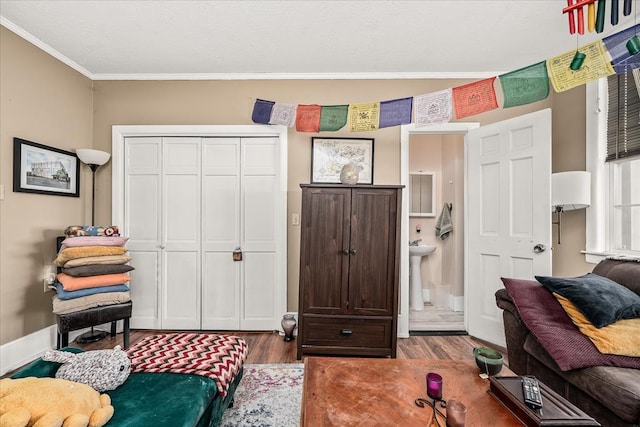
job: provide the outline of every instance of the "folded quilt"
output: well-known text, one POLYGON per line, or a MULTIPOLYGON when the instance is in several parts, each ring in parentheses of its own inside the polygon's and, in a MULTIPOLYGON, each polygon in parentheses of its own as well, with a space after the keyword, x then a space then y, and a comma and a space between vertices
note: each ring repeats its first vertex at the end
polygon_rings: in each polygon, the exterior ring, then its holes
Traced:
POLYGON ((189 333, 177 333, 151 336, 144 339, 127 350, 131 363, 131 372, 168 372, 199 375, 211 378, 216 382, 220 395, 225 396, 231 383, 242 367, 247 355, 248 349, 246 341, 239 337, 224 335, 189 333))
POLYGON ((97 275, 125 273, 136 269, 132 266, 123 264, 114 265, 108 264, 90 264, 92 265, 78 266, 79 267, 62 268, 61 272, 74 277, 97 276, 97 275))
POLYGON ((128 240, 128 237, 112 236, 85 236, 81 237, 68 237, 62 241, 60 250, 70 247, 99 246, 124 246, 128 240))
POLYGON ((118 255, 122 255, 128 252, 126 248, 119 246, 87 246, 85 247, 73 247, 64 249, 59 252, 54 264, 58 266, 64 266, 66 262, 74 259, 98 256, 118 255))
POLYGON ((131 280, 131 277, 125 274, 111 274, 95 276, 77 277, 73 277, 63 273, 58 273, 56 277, 66 291, 72 291, 81 289, 98 287, 103 286, 109 286, 119 284, 123 284, 131 280))
POLYGON ((94 256, 82 258, 78 258, 67 261, 62 267, 67 268, 82 266, 86 266, 95 264, 108 265, 118 265, 125 264, 132 260, 132 258, 128 256, 124 255, 106 255, 104 256, 94 256))
POLYGON ((57 295, 52 298, 53 308, 53 313, 58 314, 66 314, 101 306, 119 304, 130 301, 130 292, 112 292, 108 293, 101 293, 73 299, 69 300, 62 300, 57 297, 57 295))
POLYGON ((69 291, 65 290, 63 286, 60 282, 55 282, 56 291, 57 295, 60 300, 68 300, 101 293, 118 292, 125 292, 129 291, 129 287, 127 285, 123 284, 114 285, 80 289, 79 290, 69 291))
POLYGON ((86 236, 119 236, 119 231, 118 226, 113 225, 111 226, 87 226, 78 225, 74 226, 70 226, 65 229, 64 234, 69 237, 86 236))

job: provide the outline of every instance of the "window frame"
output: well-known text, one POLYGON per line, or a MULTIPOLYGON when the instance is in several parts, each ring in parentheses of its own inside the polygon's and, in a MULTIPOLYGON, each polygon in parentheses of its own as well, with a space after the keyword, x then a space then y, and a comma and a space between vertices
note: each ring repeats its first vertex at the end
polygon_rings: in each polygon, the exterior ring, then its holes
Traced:
POLYGON ((608 95, 606 78, 602 78, 586 84, 586 168, 591 174, 592 185, 591 194, 591 204, 586 213, 586 247, 584 251, 586 262, 595 264, 611 255, 637 255, 637 252, 616 250, 612 249, 613 225, 611 221, 612 193, 611 186, 613 185, 615 165, 629 160, 629 158, 605 162, 606 157, 607 104, 608 95))

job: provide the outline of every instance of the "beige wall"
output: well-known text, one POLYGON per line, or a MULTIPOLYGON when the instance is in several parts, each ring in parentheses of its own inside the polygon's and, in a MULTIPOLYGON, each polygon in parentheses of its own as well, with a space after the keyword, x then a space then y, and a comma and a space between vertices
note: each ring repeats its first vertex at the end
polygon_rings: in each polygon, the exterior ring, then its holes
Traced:
MULTIPOLYGON (((111 126, 129 124, 251 124, 251 113, 255 97, 286 103, 344 104, 385 100, 427 93, 465 83, 470 80, 411 80, 187 81, 97 81, 93 83, 3 28, 1 36, 2 90, 1 178, 6 190, 11 188, 11 137, 17 136, 65 149, 72 149, 89 146, 111 152, 111 126)), ((0 202, 0 220, 2 224, 0 306, 0 345, 52 324, 50 296, 43 293, 39 275, 44 262, 53 257, 53 237, 70 224, 86 221, 90 216, 90 174, 83 168, 81 199, 6 192, 5 200, 0 202)), ((554 123, 572 123, 558 130, 566 139, 559 148, 554 145, 554 154, 563 159, 553 168, 563 168, 576 152, 583 152, 584 113, 574 121, 574 116, 584 103, 584 87, 565 94, 555 95, 544 101, 521 107, 494 110, 465 120, 485 124, 557 105, 562 108, 554 108, 554 123)), ((288 214, 299 212, 301 203, 299 183, 309 182, 311 134, 289 130, 288 214)), ((399 169, 400 128, 394 127, 356 136, 375 138, 374 184, 396 184, 400 182, 399 169)), ((297 309, 299 249, 299 226, 288 226, 288 308, 297 309)), ((96 224, 111 223, 111 162, 97 172, 96 224)), ((584 218, 570 221, 567 214, 562 257, 554 253, 556 266, 566 258, 579 265, 572 270, 586 269, 578 253, 568 245, 571 235, 584 233, 584 218)), ((346 130, 329 134, 336 136, 355 136, 346 130)))
POLYGON ((82 223, 88 212, 82 202, 87 200, 87 188, 90 196, 90 176, 86 167, 81 169, 81 198, 77 198, 13 192, 13 138, 17 137, 68 151, 92 146, 92 82, 3 27, 0 27, 0 184, 4 185, 5 197, 0 202, 0 345, 49 326, 55 322, 51 309, 52 292, 44 293, 41 276, 44 265, 51 263, 55 256, 55 236, 60 235, 66 225, 82 223))

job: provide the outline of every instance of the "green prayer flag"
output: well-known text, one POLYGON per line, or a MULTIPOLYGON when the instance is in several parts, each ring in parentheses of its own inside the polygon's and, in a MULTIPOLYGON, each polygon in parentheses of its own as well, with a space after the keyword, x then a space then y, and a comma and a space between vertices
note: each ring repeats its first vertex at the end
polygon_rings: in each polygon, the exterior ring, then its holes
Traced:
POLYGON ((335 105, 331 106, 322 106, 321 109, 319 131, 337 131, 346 125, 348 114, 348 105, 335 105))
POLYGON ((546 60, 542 62, 519 69, 499 76, 504 98, 504 103, 503 108, 511 107, 529 104, 541 100, 546 99, 549 94, 549 79, 546 66, 546 60))

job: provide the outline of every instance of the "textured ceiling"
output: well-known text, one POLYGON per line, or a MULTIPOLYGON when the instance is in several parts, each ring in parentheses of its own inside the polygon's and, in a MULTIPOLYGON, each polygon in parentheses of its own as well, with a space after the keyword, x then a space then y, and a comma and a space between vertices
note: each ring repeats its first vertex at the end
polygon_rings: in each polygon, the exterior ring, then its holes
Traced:
POLYGON ((616 27, 609 23, 609 9, 603 33, 587 33, 579 37, 569 34, 564 0, 438 1, 324 1, 302 0, 233 1, 77 0, 0 0, 0 23, 46 50, 84 74, 94 79, 125 78, 306 78, 478 76, 510 71, 535 63, 622 30, 635 22, 635 13, 622 18, 616 27))

